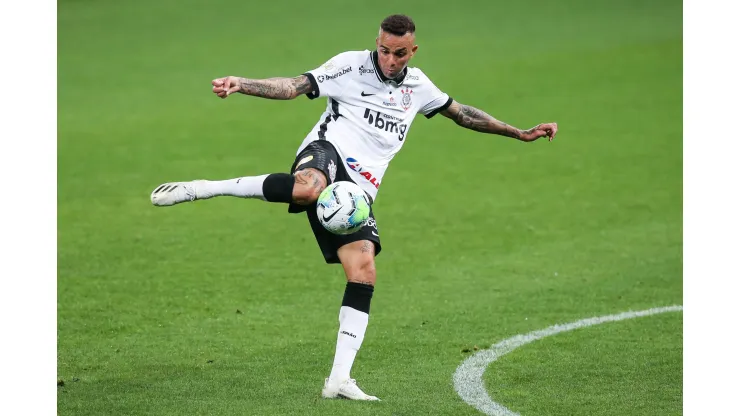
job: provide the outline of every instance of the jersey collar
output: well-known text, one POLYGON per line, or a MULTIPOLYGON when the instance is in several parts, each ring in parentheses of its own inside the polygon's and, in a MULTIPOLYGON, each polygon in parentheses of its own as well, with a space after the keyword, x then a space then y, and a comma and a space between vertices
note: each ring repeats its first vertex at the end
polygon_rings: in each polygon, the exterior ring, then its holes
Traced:
POLYGON ((408 67, 405 67, 401 73, 397 77, 392 79, 385 76, 380 67, 378 61, 378 54, 377 50, 371 53, 371 60, 374 67, 376 75, 381 82, 394 81, 398 85, 402 84, 406 76, 408 71, 408 67))

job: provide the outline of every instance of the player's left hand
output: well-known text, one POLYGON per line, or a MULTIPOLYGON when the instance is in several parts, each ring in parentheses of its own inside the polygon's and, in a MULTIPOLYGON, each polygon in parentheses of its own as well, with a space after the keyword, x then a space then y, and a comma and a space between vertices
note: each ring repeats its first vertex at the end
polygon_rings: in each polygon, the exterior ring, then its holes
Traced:
POLYGON ((558 128, 557 123, 543 123, 536 126, 530 129, 523 131, 519 138, 519 140, 527 142, 531 142, 543 137, 548 137, 549 141, 554 140, 558 128))

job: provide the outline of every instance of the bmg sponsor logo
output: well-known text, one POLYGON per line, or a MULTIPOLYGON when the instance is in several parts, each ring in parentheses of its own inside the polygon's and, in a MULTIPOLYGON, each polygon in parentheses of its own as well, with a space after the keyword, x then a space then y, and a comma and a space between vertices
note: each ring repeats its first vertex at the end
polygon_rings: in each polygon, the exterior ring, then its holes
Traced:
POLYGON ((392 120, 400 120, 400 119, 383 114, 377 111, 372 112, 368 109, 366 109, 363 117, 367 120, 368 124, 373 126, 377 129, 387 132, 398 133, 398 140, 403 142, 408 126, 407 124, 399 123, 392 120))

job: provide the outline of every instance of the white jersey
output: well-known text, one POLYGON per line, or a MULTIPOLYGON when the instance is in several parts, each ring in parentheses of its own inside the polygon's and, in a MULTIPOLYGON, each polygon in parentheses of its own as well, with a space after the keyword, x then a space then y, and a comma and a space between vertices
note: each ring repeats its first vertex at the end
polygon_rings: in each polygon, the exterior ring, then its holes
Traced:
POLYGON ((312 85, 313 91, 306 95, 310 98, 327 97, 327 107, 319 120, 298 149, 298 154, 310 143, 317 140, 327 140, 336 148, 349 176, 375 200, 384 174, 390 162, 406 141, 413 120, 418 112, 429 118, 450 106, 452 100, 448 95, 440 91, 419 68, 407 68, 395 79, 386 78, 378 66, 377 53, 366 50, 342 52, 320 67, 305 73, 312 85))

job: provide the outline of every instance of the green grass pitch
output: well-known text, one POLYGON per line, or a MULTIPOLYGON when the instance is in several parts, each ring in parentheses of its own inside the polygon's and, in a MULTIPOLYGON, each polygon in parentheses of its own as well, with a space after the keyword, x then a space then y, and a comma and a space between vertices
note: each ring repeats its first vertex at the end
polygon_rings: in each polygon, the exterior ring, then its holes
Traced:
MULTIPOLYGON (((58 5, 58 372, 57 406, 59 415, 478 415, 454 393, 452 374, 474 346, 485 347, 511 336, 588 317, 682 303, 682 6, 680 1, 595 0, 439 3, 411 0, 394 7, 375 2, 323 0, 319 2, 87 1, 61 0, 58 5), (344 278, 340 267, 325 265, 304 216, 288 215, 285 207, 249 200, 222 198, 163 209, 151 206, 148 195, 157 184, 172 180, 215 179, 287 171, 299 144, 326 104, 301 98, 288 103, 237 96, 222 101, 210 92, 210 79, 227 75, 254 77, 293 76, 318 66, 340 51, 373 48, 378 24, 387 14, 408 13, 416 20, 419 52, 412 62, 457 101, 477 107, 517 127, 528 128, 540 122, 558 121, 560 130, 555 141, 528 144, 462 129, 443 117, 417 118, 404 148, 390 166, 374 209, 383 237, 383 251, 377 259, 378 280, 367 335, 352 372, 363 389, 385 400, 377 404, 321 400, 319 394, 333 357, 344 278)), ((682 314, 672 313, 575 330, 529 344, 493 363, 484 376, 489 394, 521 415, 680 415, 682 411, 682 314)))

